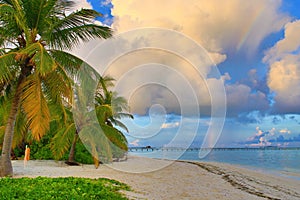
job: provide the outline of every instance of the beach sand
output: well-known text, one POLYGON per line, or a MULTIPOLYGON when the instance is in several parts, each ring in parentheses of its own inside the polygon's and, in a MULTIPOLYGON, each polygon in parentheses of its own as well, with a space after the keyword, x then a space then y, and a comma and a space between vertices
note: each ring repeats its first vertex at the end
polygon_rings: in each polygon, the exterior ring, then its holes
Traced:
POLYGON ((205 199, 209 200, 222 199, 245 199, 249 200, 254 199, 300 199, 300 180, 289 179, 282 176, 277 176, 247 169, 237 166, 226 164, 217 163, 169 161, 130 156, 127 161, 105 165, 101 165, 97 170, 93 165, 67 166, 63 162, 49 161, 29 161, 24 168, 23 161, 13 161, 14 175, 15 178, 22 177, 36 177, 40 176, 51 177, 66 177, 71 176, 75 177, 98 178, 105 178, 114 179, 127 184, 131 187, 132 191, 124 193, 131 199, 193 199, 198 200, 205 199))

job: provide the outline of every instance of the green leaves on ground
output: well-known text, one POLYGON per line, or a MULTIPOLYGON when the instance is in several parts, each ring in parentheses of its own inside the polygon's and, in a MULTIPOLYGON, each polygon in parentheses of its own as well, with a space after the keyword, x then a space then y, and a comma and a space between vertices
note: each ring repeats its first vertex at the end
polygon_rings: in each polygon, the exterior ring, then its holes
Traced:
POLYGON ((61 200, 70 199, 79 199, 77 200, 86 199, 112 199, 116 200, 127 199, 125 196, 118 191, 123 190, 129 191, 130 190, 129 186, 114 180, 104 179, 105 178, 97 179, 91 179, 70 177, 66 178, 53 178, 39 177, 37 178, 4 178, 0 179, 0 199, 46 199, 63 199, 61 200))

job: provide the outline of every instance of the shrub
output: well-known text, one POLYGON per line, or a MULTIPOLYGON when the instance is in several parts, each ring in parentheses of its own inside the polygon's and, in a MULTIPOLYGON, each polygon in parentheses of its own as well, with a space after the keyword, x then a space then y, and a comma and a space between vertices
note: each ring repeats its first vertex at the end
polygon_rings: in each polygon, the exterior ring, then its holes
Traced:
POLYGON ((130 190, 129 186, 114 180, 104 179, 105 178, 97 179, 75 178, 74 177, 62 178, 53 178, 40 177, 36 178, 4 178, 0 179, 0 199, 21 199, 19 200, 26 199, 59 199, 63 200, 68 199, 78 200, 85 199, 110 199, 119 200, 128 199, 118 191, 123 190, 130 190))

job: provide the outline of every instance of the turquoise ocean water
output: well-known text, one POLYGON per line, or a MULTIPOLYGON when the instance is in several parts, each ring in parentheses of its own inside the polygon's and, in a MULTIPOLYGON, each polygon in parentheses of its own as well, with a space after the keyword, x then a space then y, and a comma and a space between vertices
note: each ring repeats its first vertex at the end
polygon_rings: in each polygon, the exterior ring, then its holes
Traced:
POLYGON ((153 158, 165 159, 180 160, 205 161, 219 162, 232 164, 239 165, 244 167, 253 169, 268 173, 274 173, 296 179, 300 180, 300 149, 277 150, 269 149, 241 149, 233 150, 235 149, 216 150, 208 151, 204 154, 208 154, 204 158, 200 159, 199 156, 199 151, 195 150, 176 150, 170 151, 162 150, 158 149, 153 151, 136 151, 130 152, 131 155, 135 155, 153 158))

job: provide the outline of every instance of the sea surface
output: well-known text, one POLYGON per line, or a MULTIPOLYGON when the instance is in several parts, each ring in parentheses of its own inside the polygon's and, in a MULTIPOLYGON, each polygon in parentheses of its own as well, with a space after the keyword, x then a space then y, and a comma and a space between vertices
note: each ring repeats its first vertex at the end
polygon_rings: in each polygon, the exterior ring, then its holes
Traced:
POLYGON ((270 173, 300 180, 300 149, 284 149, 286 150, 274 149, 229 149, 205 151, 199 154, 199 150, 187 149, 189 150, 175 150, 169 151, 158 149, 153 150, 143 151, 140 150, 130 152, 131 155, 135 155, 153 158, 165 159, 178 160, 186 160, 199 161, 218 162, 239 165, 248 168, 258 170, 262 172, 270 173))

